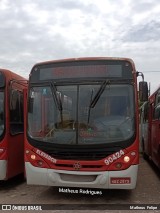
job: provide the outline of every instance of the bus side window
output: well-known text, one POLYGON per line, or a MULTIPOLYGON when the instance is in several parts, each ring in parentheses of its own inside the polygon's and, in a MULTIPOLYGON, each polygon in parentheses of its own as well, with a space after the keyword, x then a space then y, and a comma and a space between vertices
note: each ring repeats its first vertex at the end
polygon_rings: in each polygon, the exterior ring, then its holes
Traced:
POLYGON ((23 119, 23 93, 17 90, 12 89, 11 93, 10 94, 10 131, 12 135, 13 135, 17 134, 22 133, 24 132, 23 119))
POLYGON ((160 120, 160 104, 159 104, 155 107, 154 112, 154 119, 156 120, 160 120))
POLYGON ((156 105, 160 104, 160 89, 156 95, 155 105, 156 105))
POLYGON ((155 101, 154 114, 154 119, 157 120, 158 119, 159 121, 160 117, 160 89, 156 95, 155 101))

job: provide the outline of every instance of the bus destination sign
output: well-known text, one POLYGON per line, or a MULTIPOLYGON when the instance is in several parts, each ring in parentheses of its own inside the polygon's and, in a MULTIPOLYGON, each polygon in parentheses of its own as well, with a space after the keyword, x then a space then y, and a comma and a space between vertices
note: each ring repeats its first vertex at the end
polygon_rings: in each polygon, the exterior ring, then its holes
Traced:
POLYGON ((92 78, 99 77, 108 77, 106 78, 113 77, 118 77, 116 78, 122 77, 122 66, 120 65, 89 65, 85 66, 81 65, 82 66, 67 66, 61 67, 63 66, 55 67, 45 67, 40 68, 39 79, 40 80, 54 79, 58 79, 79 78, 87 78, 94 77, 92 78))

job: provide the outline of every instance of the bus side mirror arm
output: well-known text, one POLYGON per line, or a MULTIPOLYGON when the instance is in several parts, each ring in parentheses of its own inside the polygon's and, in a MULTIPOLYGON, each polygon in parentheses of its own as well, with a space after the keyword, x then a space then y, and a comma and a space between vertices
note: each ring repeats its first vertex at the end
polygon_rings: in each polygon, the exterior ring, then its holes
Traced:
POLYGON ((144 81, 144 74, 142 72, 138 72, 138 70, 136 73, 137 77, 141 76, 142 77, 142 81, 144 81))

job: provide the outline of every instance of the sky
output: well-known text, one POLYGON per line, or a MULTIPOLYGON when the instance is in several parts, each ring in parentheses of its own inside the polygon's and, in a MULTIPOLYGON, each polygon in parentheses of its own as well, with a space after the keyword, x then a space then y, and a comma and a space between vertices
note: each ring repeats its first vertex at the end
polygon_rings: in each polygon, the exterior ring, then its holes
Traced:
POLYGON ((145 80, 151 83, 151 94, 160 84, 160 0, 143 0, 139 1, 131 0, 33 0, 0 0, 0 68, 9 69, 27 78, 34 64, 38 62, 66 58, 89 57, 123 57, 132 58, 135 63, 137 71, 144 72, 145 80))

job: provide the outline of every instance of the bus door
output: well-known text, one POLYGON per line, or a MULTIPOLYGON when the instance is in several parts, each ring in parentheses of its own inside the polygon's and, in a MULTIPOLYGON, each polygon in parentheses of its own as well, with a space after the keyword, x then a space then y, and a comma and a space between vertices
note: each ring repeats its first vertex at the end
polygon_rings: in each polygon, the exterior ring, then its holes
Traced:
POLYGON ((17 83, 15 84, 11 84, 9 94, 9 122, 8 126, 9 131, 8 138, 8 177, 12 177, 18 174, 23 173, 24 169, 24 123, 23 104, 23 90, 22 86, 16 84, 19 84, 17 83))

